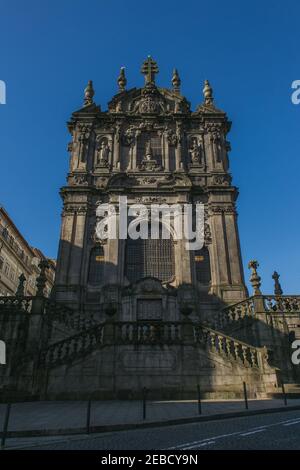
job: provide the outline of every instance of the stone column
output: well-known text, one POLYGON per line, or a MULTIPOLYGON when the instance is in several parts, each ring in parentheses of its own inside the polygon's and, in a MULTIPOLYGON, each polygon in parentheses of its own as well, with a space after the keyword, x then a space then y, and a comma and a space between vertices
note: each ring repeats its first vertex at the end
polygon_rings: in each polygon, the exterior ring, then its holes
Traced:
POLYGON ((221 211, 219 212, 212 212, 210 219, 210 223, 212 235, 213 253, 213 258, 211 261, 211 270, 215 272, 215 279, 218 286, 222 285, 231 284, 231 276, 230 267, 228 264, 228 254, 224 230, 224 225, 223 212, 221 211))
POLYGON ((212 245, 211 250, 212 256, 211 260, 212 282, 212 291, 223 298, 227 302, 233 303, 241 300, 247 296, 247 290, 245 285, 241 261, 241 255, 235 215, 235 211, 232 201, 226 204, 214 205, 211 208, 210 222, 212 237, 212 245))
POLYGON ((177 123, 177 128, 176 132, 177 138, 177 145, 175 151, 176 165, 176 169, 177 171, 183 169, 182 158, 182 128, 181 124, 177 123))
POLYGON ((135 170, 137 166, 137 140, 139 133, 138 131, 135 136, 135 139, 133 144, 132 145, 132 150, 131 148, 132 156, 132 160, 131 169, 135 170))
POLYGON ((113 163, 113 169, 116 170, 120 170, 120 132, 118 128, 117 127, 114 136, 114 143, 113 150, 114 154, 113 163))
POLYGON ((175 244, 175 262, 176 284, 178 285, 182 283, 192 283, 191 260, 191 251, 185 249, 185 245, 187 241, 184 239, 178 240, 175 244))
POLYGON ((76 225, 73 229, 73 238, 72 242, 70 260, 68 274, 68 284, 80 284, 81 270, 82 258, 83 254, 84 238, 85 232, 86 212, 81 211, 76 214, 76 225))
POLYGON ((164 167, 166 171, 169 171, 170 167, 170 146, 166 135, 164 132, 163 137, 163 143, 164 161, 164 167))
POLYGON ((232 284, 239 285, 244 285, 244 276, 242 266, 239 237, 237 232, 236 215, 233 209, 233 211, 229 213, 225 213, 225 223, 228 251, 232 284))
POLYGON ((69 260, 71 249, 71 243, 73 230, 74 218, 74 213, 64 212, 62 215, 62 222, 60 240, 59 244, 59 248, 57 260, 58 260, 56 271, 55 284, 66 284, 67 280, 69 260))

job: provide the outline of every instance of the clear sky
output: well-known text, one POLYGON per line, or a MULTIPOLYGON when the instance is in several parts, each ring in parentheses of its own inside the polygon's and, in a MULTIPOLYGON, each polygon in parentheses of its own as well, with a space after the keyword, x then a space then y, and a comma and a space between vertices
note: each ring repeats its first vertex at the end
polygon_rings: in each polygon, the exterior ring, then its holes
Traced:
POLYGON ((216 104, 227 112, 233 124, 229 137, 232 147, 230 158, 234 184, 241 190, 238 205, 240 234, 246 278, 250 276, 246 265, 249 259, 259 259, 263 293, 271 293, 273 286, 271 275, 274 269, 280 273, 284 293, 300 293, 300 251, 298 246, 300 226, 299 210, 300 180, 300 107, 291 103, 291 83, 300 78, 299 55, 300 33, 300 1, 281 1, 187 0, 183 2, 170 1, 116 0, 0 0, 0 79, 7 83, 7 105, 0 105, 0 136, 1 170, 0 200, 28 241, 51 257, 56 257, 60 227, 61 200, 58 193, 65 180, 68 167, 67 143, 70 139, 65 124, 72 112, 81 106, 84 87, 89 79, 94 79, 95 99, 105 110, 108 101, 117 91, 116 80, 120 66, 125 66, 129 88, 143 84, 139 66, 149 53, 159 64, 158 85, 169 87, 173 66, 178 68, 182 82, 182 92, 192 104, 193 110, 202 100, 203 81, 208 77, 214 89, 216 104))

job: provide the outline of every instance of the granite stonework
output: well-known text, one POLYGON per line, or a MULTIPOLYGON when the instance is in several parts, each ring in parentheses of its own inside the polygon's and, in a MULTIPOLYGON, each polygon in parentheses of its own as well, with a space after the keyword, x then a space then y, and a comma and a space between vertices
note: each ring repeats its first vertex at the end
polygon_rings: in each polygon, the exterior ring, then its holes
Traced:
POLYGON ((171 89, 158 87, 155 80, 158 68, 154 60, 149 56, 141 67, 146 82, 142 88, 126 89, 127 81, 123 67, 118 78, 118 93, 111 99, 106 112, 94 103, 94 92, 91 80, 85 90, 83 107, 72 114, 68 127, 72 137, 69 147, 70 165, 66 186, 61 189, 63 204, 61 232, 55 282, 52 299, 46 299, 43 294, 43 274, 48 269, 44 265, 37 296, 0 298, 0 338, 7 341, 7 365, 0 367, 2 383, 2 398, 9 395, 56 399, 61 398, 138 398, 145 386, 157 398, 194 396, 198 384, 203 394, 221 397, 240 396, 243 382, 247 383, 249 396, 261 396, 276 391, 282 382, 291 383, 299 381, 299 372, 291 362, 291 340, 299 337, 300 301, 299 296, 283 296, 276 272, 274 296, 262 296, 256 261, 249 262, 254 295, 249 298, 244 279, 237 223, 236 202, 238 191, 231 181, 228 154, 230 147, 227 137, 230 127, 226 114, 215 106, 211 85, 206 81, 203 89, 204 101, 193 112, 187 99, 181 95, 179 73, 174 69, 171 89), (167 223, 162 216, 159 222, 171 232, 168 240, 100 239, 96 229, 99 222, 97 208, 104 203, 112 204, 118 213, 119 196, 127 196, 128 204, 141 203, 148 208, 152 204, 205 204, 204 247, 196 251, 185 250, 186 239, 177 240, 173 237, 174 221, 167 223))

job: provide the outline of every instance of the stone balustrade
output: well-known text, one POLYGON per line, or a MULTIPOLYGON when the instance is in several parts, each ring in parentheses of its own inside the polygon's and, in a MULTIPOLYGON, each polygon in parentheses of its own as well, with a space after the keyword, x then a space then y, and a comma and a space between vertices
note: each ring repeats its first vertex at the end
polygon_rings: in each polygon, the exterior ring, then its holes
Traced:
POLYGON ((115 342, 118 344, 156 344, 154 343, 172 344, 179 343, 182 338, 181 330, 182 324, 178 322, 156 322, 146 321, 144 322, 118 322, 114 323, 115 335, 115 342))
POLYGON ((223 329, 230 325, 234 323, 244 323, 251 321, 255 316, 255 312, 254 299, 255 298, 251 297, 247 299, 232 305, 228 306, 223 309, 215 316, 212 319, 209 323, 212 326, 216 329, 223 329))
POLYGON ((270 295, 264 295, 263 297, 264 301, 264 305, 266 312, 273 313, 298 313, 299 315, 300 309, 300 296, 294 295, 296 296, 280 295, 282 296, 270 295))
POLYGON ((41 351, 39 359, 39 365, 44 365, 48 367, 52 367, 67 363, 73 360, 88 354, 101 345, 103 345, 103 328, 104 324, 102 323, 88 330, 75 335, 53 344, 41 351))
POLYGON ((0 299, 0 314, 5 312, 9 310, 19 312, 31 312, 32 302, 32 300, 35 298, 31 296, 24 296, 20 297, 16 296, 1 296, 0 299))
POLYGON ((267 364, 268 353, 266 348, 259 348, 253 347, 243 342, 205 326, 199 324, 194 326, 195 341, 207 350, 220 355, 228 359, 246 367, 253 367, 260 368, 267 364))
POLYGON ((253 368, 253 367, 260 368, 267 364, 267 352, 266 348, 256 348, 210 328, 201 324, 197 324, 182 322, 154 322, 120 322, 102 323, 91 329, 75 335, 53 344, 41 352, 40 356, 39 363, 48 367, 52 367, 67 363, 91 352, 100 346, 104 347, 111 343, 106 336, 105 331, 106 327, 112 328, 113 344, 120 345, 130 344, 133 345, 162 344, 167 345, 183 343, 183 329, 185 325, 189 325, 192 329, 193 333, 191 344, 195 344, 199 345, 205 349, 222 356, 243 366, 253 368))
POLYGON ((51 321, 55 320, 62 323, 69 328, 80 331, 88 330, 97 324, 96 320, 95 320, 93 315, 91 313, 89 316, 76 313, 75 311, 71 309, 66 306, 53 302, 46 298, 45 303, 45 312, 48 316, 48 320, 51 321))

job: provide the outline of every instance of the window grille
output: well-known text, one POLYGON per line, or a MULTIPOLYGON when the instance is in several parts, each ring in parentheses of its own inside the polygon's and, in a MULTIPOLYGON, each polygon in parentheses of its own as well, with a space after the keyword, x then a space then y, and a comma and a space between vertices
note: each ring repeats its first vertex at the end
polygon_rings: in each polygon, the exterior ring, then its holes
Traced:
POLYGON ((174 276, 175 272, 174 245, 172 238, 168 239, 153 239, 149 238, 145 240, 141 239, 133 240, 129 238, 126 243, 125 274, 127 278, 130 282, 134 282, 144 277, 152 276, 157 278, 163 282, 170 282, 174 276))

